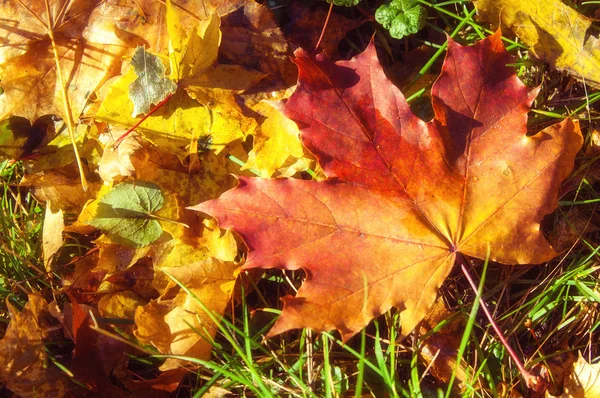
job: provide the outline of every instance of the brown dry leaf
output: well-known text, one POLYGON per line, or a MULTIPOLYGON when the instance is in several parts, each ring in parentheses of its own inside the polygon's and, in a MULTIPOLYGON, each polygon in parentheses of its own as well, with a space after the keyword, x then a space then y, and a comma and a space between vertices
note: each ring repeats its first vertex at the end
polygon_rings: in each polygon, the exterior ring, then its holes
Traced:
POLYGON ((64 396, 71 387, 62 372, 56 367, 48 363, 48 359, 44 342, 58 329, 49 311, 47 302, 40 296, 36 294, 31 294, 27 303, 20 313, 7 300, 7 305, 11 319, 5 334, 0 343, 0 381, 14 393, 24 398, 33 397, 57 397, 64 396))
MULTIPOLYGON (((66 304, 63 310, 64 314, 65 324, 71 326, 71 335, 75 344, 71 365, 71 369, 76 379, 95 394, 101 393, 107 396, 116 394, 118 396, 121 390, 111 382, 110 377, 116 367, 126 362, 126 346, 123 342, 99 333, 92 328, 92 312, 96 318, 98 314, 94 308, 78 303, 73 296, 67 291, 71 304, 66 304)), ((110 328, 108 332, 114 332, 110 328)))
POLYGON ((547 238, 559 252, 567 250, 571 248, 581 239, 588 234, 596 231, 599 229, 596 215, 589 212, 580 207, 574 206, 567 211, 557 221, 554 228, 547 238))
POLYGON ((135 381, 131 375, 127 377, 121 377, 119 378, 129 392, 134 396, 148 396, 154 398, 160 398, 162 397, 169 398, 173 396, 173 392, 178 388, 182 378, 188 373, 188 370, 184 368, 180 368, 160 373, 155 379, 139 380, 139 376, 135 375, 135 381))
POLYGON ((419 326, 419 332, 421 335, 429 332, 438 325, 441 321, 448 321, 447 325, 424 340, 421 346, 420 355, 432 375, 438 380, 445 384, 455 375, 454 394, 459 394, 465 391, 466 386, 473 386, 477 385, 477 390, 482 387, 482 380, 473 381, 471 376, 475 373, 463 358, 459 364, 456 360, 458 351, 464 330, 464 320, 460 317, 454 317, 452 320, 453 313, 446 309, 445 305, 441 297, 438 297, 428 314, 419 326))
POLYGON ((562 394, 558 396, 546 394, 547 397, 573 398, 600 398, 600 364, 589 364, 579 353, 579 357, 573 365, 570 372, 564 382, 564 390, 562 394))
POLYGON ((215 7, 221 17, 221 30, 223 35, 219 54, 233 64, 240 65, 262 72, 268 75, 253 91, 272 91, 284 89, 295 84, 297 77, 297 70, 290 59, 291 52, 288 43, 267 7, 252 0, 206 0, 207 7, 215 7))
POLYGON ((154 347, 161 353, 169 353, 170 344, 173 339, 169 327, 164 319, 170 309, 169 305, 153 300, 146 305, 137 308, 134 317, 135 323, 134 334, 141 344, 148 344, 154 347))
MULTIPOLYGON (((312 7, 296 2, 292 2, 288 9, 291 20, 286 29, 286 33, 292 43, 299 47, 309 50, 314 49, 318 41, 326 21, 328 13, 327 8, 323 8, 321 4, 312 7)), ((367 20, 349 19, 342 15, 332 12, 329 18, 325 33, 317 50, 325 53, 330 59, 338 59, 338 44, 348 33, 362 25, 367 20)))
MULTIPOLYGON (((148 246, 139 248, 135 248, 116 244, 108 237, 104 234, 94 241, 95 245, 99 248, 99 268, 105 270, 110 273, 112 272, 125 270, 132 266, 139 260, 151 254, 152 246, 148 246)), ((158 244, 172 239, 168 233, 163 236, 156 241, 158 244)))
MULTIPOLYGON (((106 182, 118 182, 128 178, 136 178, 136 170, 145 165, 149 159, 149 154, 146 148, 147 144, 137 133, 128 135, 115 149, 113 146, 114 141, 112 139, 105 143, 105 148, 102 158, 99 163, 98 170, 101 179, 106 182)), ((125 132, 118 129, 112 132, 118 136, 125 132)))
POLYGON ((208 398, 221 398, 233 395, 231 392, 221 387, 215 386, 213 384, 203 397, 208 398))
POLYGON ((32 191, 38 200, 51 203, 53 212, 61 209, 65 212, 79 212, 85 203, 94 197, 101 187, 100 183, 90 179, 87 192, 82 190, 77 169, 73 164, 69 166, 27 175, 24 176, 20 184, 22 186, 32 187, 32 191))
POLYGON ((63 211, 59 210, 53 213, 51 204, 47 203, 43 224, 42 239, 42 244, 44 263, 47 272, 51 270, 51 262, 55 254, 59 251, 63 244, 64 218, 63 211))

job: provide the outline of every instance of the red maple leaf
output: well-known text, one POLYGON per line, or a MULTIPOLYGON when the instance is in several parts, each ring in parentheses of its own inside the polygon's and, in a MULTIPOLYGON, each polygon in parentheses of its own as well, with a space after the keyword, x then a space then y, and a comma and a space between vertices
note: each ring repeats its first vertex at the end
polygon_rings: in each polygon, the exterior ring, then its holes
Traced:
POLYGON ((432 89, 434 120, 427 123, 414 116, 400 91, 384 76, 373 44, 351 61, 332 63, 321 55, 314 57, 301 50, 296 53, 299 76, 298 88, 285 105, 286 114, 300 126, 303 143, 316 157, 329 179, 323 182, 283 179, 240 178, 238 186, 219 197, 192 208, 216 217, 223 228, 231 228, 241 235, 250 250, 244 268, 305 269, 308 278, 295 297, 284 297, 284 311, 268 335, 274 335, 293 328, 338 329, 345 340, 362 329, 373 318, 395 306, 401 310, 402 334, 408 334, 422 319, 453 266, 458 252, 474 258, 485 258, 489 247, 491 260, 507 264, 542 263, 558 255, 539 230, 541 219, 558 207, 558 187, 573 169, 574 158, 583 143, 578 124, 567 119, 532 136, 526 135, 527 112, 538 91, 528 89, 505 64, 511 62, 498 33, 468 48, 449 40, 448 52, 440 75, 432 89))

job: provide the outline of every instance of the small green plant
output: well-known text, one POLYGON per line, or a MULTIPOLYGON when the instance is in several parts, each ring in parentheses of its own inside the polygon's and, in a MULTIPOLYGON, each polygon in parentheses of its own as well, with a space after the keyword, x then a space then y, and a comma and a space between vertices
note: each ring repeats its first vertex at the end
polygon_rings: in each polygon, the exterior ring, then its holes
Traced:
POLYGON ((342 6, 349 7, 357 5, 360 1, 361 0, 327 0, 328 3, 333 4, 338 6, 342 6))
MULTIPOLYGON (((427 10, 419 4, 418 0, 393 0, 388 4, 381 5, 375 12, 375 18, 385 29, 389 30, 390 34, 393 38, 401 39, 406 36, 416 33, 425 26, 427 15, 427 10)), ((351 7, 358 4, 361 0, 325 0, 329 3, 339 6, 351 7)))
POLYGON ((389 30, 390 34, 393 38, 400 39, 406 36, 416 33, 424 27, 427 16, 427 12, 425 8, 421 6, 417 0, 392 0, 389 4, 385 4, 379 7, 375 13, 375 18, 384 28, 389 30))

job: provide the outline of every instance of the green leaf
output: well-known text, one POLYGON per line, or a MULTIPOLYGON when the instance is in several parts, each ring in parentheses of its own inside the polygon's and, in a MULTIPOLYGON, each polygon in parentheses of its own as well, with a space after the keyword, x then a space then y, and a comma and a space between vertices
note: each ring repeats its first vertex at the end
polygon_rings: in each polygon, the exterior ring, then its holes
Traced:
POLYGON ((134 105, 133 117, 142 114, 148 113, 152 104, 158 104, 169 95, 175 93, 177 85, 165 76, 165 69, 160 58, 156 55, 145 51, 144 47, 138 46, 132 58, 131 63, 138 78, 129 86, 129 96, 134 105))
POLYGON ((150 245, 162 235, 163 231, 161 226, 152 213, 162 208, 164 202, 164 198, 159 188, 154 184, 137 182, 135 185, 131 183, 122 183, 116 186, 100 200, 95 218, 91 219, 88 224, 104 231, 111 239, 117 243, 138 248, 150 245))
POLYGON ((425 26, 427 15, 426 9, 420 5, 417 0, 394 0, 389 4, 380 6, 375 13, 376 20, 385 28, 389 30, 391 36, 397 39, 416 33, 425 26))
POLYGON ((360 1, 361 0, 327 0, 327 2, 331 4, 332 3, 335 5, 340 6, 344 6, 349 7, 357 5, 360 1))

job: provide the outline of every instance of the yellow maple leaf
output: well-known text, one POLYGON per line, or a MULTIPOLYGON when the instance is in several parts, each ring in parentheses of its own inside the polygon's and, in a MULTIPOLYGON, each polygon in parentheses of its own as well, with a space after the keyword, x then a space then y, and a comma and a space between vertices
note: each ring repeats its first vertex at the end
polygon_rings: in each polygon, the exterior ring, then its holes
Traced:
MULTIPOLYGON (((267 178, 273 176, 276 172, 285 175, 285 170, 280 170, 282 167, 288 169, 296 164, 300 159, 309 159, 304 158, 304 151, 299 136, 299 130, 297 124, 282 114, 280 110, 274 107, 267 102, 261 102, 252 109, 266 117, 255 133, 253 148, 249 153, 248 159, 243 169, 253 169, 259 172, 261 176, 267 178)), ((303 163, 303 167, 296 171, 304 170, 309 167, 311 161, 303 163)))

